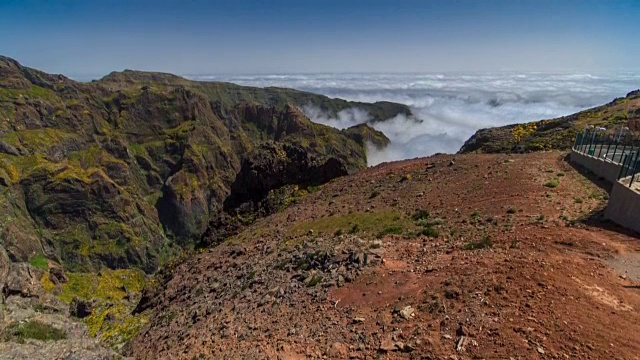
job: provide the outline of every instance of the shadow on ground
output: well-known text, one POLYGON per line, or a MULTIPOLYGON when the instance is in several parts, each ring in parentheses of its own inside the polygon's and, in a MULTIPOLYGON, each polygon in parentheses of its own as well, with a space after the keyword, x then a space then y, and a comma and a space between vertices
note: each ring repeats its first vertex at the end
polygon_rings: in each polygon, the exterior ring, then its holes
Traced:
MULTIPOLYGON (((604 215, 605 208, 602 208, 585 216, 575 220, 575 222, 589 226, 601 228, 610 231, 616 232, 633 237, 640 238, 640 234, 632 230, 630 230, 618 225, 610 220, 606 219, 604 215)), ((564 157, 564 161, 577 171, 579 173, 588 179, 597 186, 608 193, 612 191, 613 184, 603 178, 598 176, 584 167, 581 166, 570 161, 570 154, 568 154, 564 157)))
POLYGON ((595 211, 577 219, 572 222, 576 224, 581 224, 592 227, 595 227, 610 231, 615 232, 640 239, 640 235, 639 233, 629 229, 627 229, 617 224, 610 220, 605 218, 604 214, 605 208, 595 211))
POLYGON ((574 163, 570 162, 570 154, 568 154, 562 159, 579 173, 584 176, 596 185, 609 193, 612 191, 613 184, 603 178, 598 176, 586 168, 574 163))

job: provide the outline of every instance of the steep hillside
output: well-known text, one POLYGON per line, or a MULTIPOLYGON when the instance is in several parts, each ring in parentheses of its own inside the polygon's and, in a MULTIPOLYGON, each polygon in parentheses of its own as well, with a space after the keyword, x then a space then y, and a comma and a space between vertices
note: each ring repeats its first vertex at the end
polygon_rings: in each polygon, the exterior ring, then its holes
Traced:
POLYGON ((567 150, 571 148, 577 132, 588 126, 604 127, 610 129, 616 126, 627 126, 627 121, 635 119, 640 122, 640 89, 629 93, 623 98, 618 98, 610 103, 571 115, 559 118, 478 130, 460 149, 459 153, 516 153, 546 150, 567 150))
MULTIPOLYGON (((261 198, 285 185, 311 186, 366 167, 365 141, 384 147, 389 141, 384 135, 365 125, 342 131, 312 123, 297 108, 312 103, 332 115, 343 109, 356 106, 369 112, 374 122, 401 114, 410 115, 408 108, 402 105, 384 102, 373 104, 355 103, 287 89, 243 87, 226 83, 193 82, 170 74, 131 71, 115 72, 92 83, 79 83, 60 75, 52 75, 22 66, 12 59, 0 56, 0 219, 0 256, 7 256, 13 261, 26 261, 43 256, 73 271, 93 271, 105 267, 113 269, 135 267, 151 273, 168 257, 198 242, 212 220, 220 216, 225 200, 243 179, 235 179, 246 159, 263 157, 262 153, 279 155, 279 165, 306 174, 306 178, 281 177, 276 181, 267 177, 258 178, 237 198, 249 202, 248 208, 256 208, 261 198)), ((292 193, 282 191, 277 202, 283 203, 292 193)), ((279 169, 271 169, 271 177, 279 177, 279 169)), ((242 202, 234 202, 234 206, 246 209, 242 202)), ((227 208, 227 212, 235 215, 235 208, 227 208)))
POLYGON ((133 314, 148 314, 149 320, 125 352, 138 359, 212 359, 229 358, 270 359, 375 359, 468 359, 637 358, 640 347, 635 337, 640 329, 640 294, 637 289, 640 278, 640 246, 634 237, 601 220, 598 215, 606 203, 607 193, 569 165, 560 151, 517 155, 493 154, 444 155, 381 165, 324 184, 281 212, 262 219, 220 244, 164 268, 145 290, 133 314), (557 187, 544 186, 551 180, 557 180, 557 187))

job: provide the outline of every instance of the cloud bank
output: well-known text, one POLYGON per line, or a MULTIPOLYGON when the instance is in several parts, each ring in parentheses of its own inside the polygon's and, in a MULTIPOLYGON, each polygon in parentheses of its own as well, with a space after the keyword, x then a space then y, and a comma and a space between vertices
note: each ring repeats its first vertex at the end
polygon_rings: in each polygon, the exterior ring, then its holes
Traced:
MULTIPOLYGON (((391 144, 381 152, 369 148, 369 164, 374 165, 383 162, 431 155, 438 152, 453 153, 477 130, 481 128, 545 119, 571 114, 581 110, 606 103, 640 87, 640 74, 573 74, 509 73, 477 73, 473 74, 341 74, 210 76, 194 77, 201 80, 219 80, 260 87, 271 86, 287 87, 355 101, 371 102, 380 101, 391 101, 409 105, 415 116, 424 121, 417 123, 400 116, 372 126, 385 133, 391 140, 391 144)), ((307 106, 302 109, 311 120, 340 129, 346 128, 369 120, 368 114, 361 109, 355 108, 343 110, 334 118, 327 116, 318 109, 307 106)))
POLYGON ((349 108, 338 112, 337 117, 332 118, 320 109, 312 105, 304 105, 301 110, 313 122, 333 127, 339 129, 344 129, 367 122, 371 119, 366 110, 355 108, 349 108))

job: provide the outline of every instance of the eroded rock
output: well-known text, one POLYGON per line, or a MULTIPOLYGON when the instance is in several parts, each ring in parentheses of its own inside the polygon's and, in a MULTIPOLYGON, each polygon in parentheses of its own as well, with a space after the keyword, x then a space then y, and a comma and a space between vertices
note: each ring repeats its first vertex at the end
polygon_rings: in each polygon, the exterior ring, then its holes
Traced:
POLYGON ((25 297, 39 297, 43 292, 42 284, 40 280, 43 274, 42 270, 33 267, 27 263, 11 263, 9 269, 3 289, 4 298, 15 295, 25 297))

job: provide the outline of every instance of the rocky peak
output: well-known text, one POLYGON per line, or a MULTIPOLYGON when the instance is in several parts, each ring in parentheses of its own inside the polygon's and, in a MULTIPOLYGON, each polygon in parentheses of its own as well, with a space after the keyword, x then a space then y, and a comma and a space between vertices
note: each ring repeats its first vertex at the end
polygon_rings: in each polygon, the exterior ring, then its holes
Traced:
POLYGON ((27 89, 34 85, 47 89, 52 89, 57 85, 64 84, 70 81, 68 78, 62 75, 58 75, 48 74, 38 70, 23 66, 17 61, 11 58, 3 56, 0 56, 0 79, 3 79, 3 84, 0 84, 0 87, 8 88, 27 89))
POLYGON ((183 78, 172 74, 159 72, 150 72, 127 69, 123 71, 114 71, 100 79, 98 82, 107 83, 126 83, 130 84, 145 83, 151 83, 169 85, 174 85, 189 81, 183 78))

